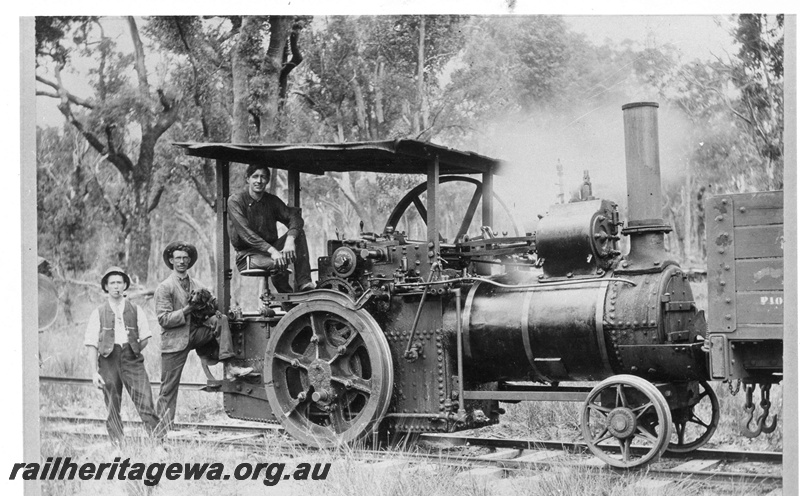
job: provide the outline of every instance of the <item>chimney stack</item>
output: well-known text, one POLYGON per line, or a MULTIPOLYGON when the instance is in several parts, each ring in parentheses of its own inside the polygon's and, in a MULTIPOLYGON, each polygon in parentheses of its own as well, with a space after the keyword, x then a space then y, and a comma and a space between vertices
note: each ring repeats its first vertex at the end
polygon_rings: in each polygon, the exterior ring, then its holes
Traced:
POLYGON ((663 235, 673 229, 662 219, 661 182, 658 137, 657 103, 651 102, 628 103, 622 107, 624 124, 628 211, 628 224, 621 234, 630 236, 630 251, 623 266, 625 272, 658 272, 668 263, 664 245, 663 235))

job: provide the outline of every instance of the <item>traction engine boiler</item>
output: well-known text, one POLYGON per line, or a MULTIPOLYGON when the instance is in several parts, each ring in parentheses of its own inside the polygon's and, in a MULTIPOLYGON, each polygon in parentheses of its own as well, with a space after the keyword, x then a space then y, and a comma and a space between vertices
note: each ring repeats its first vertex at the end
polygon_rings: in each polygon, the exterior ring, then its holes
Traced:
MULTIPOLYGON (((391 220, 381 234, 365 234, 361 239, 328 241, 328 256, 319 259, 320 286, 349 296, 361 317, 341 315, 341 328, 367 326, 370 332, 385 337, 391 359, 384 364, 356 360, 358 370, 370 369, 371 394, 376 374, 385 382, 393 375, 393 386, 377 404, 370 429, 383 417, 396 431, 429 432, 471 428, 499 421, 501 400, 586 398, 588 390, 560 386, 565 381, 598 381, 617 376, 616 380, 596 392, 596 410, 588 409, 584 427, 598 452, 613 464, 639 464, 661 453, 670 441, 671 411, 690 411, 701 395, 699 382, 708 376, 703 348, 704 316, 696 308, 686 275, 665 251, 663 237, 671 228, 662 221, 656 104, 644 103, 624 106, 630 218, 623 229, 616 204, 604 199, 554 205, 540 223, 535 236, 496 239, 487 228, 478 239, 459 238, 452 244, 408 241, 391 220), (607 456, 600 442, 609 439, 626 451, 644 443, 644 455, 607 456), (499 260, 506 262, 504 275, 482 276, 486 265, 499 260), (630 252, 623 257, 618 249, 621 235, 630 237, 630 252)), ((314 397, 353 396, 345 405, 370 406, 345 380, 342 390, 323 358, 318 382, 313 364, 308 375, 314 397)), ((291 310, 279 324, 274 335, 286 334, 298 318, 309 337, 309 347, 319 348, 320 342, 312 343, 314 332, 299 315, 307 315, 316 305, 325 314, 321 300, 312 300, 291 310)), ((278 404, 294 401, 306 391, 307 383, 292 381, 291 364, 278 360, 271 379, 286 380, 287 393, 278 404)), ((324 437, 322 430, 303 421, 286 425, 291 433, 310 443, 324 437)), ((335 402, 315 401, 313 409, 339 408, 335 402)), ((349 329, 338 342, 350 340, 349 329)), ((326 334, 319 339, 337 341, 326 334)))
MULTIPOLYGON (((709 383, 709 350, 714 355, 703 312, 697 309, 686 274, 664 249, 664 234, 672 229, 662 218, 656 103, 634 103, 623 106, 628 220, 623 223, 615 202, 596 198, 552 206, 533 234, 497 237, 491 228, 493 201, 492 176, 500 170, 499 161, 410 140, 296 147, 284 145, 237 146, 185 144, 191 155, 248 162, 260 160, 289 170, 290 206, 299 205, 299 171, 320 174, 329 171, 360 170, 427 174, 427 182, 410 191, 397 205, 381 233, 362 233, 358 239, 329 239, 326 254, 318 259, 318 289, 303 294, 262 294, 263 309, 259 313, 232 314, 231 326, 237 357, 229 363, 253 366, 261 377, 220 382, 230 417, 280 423, 290 435, 309 445, 329 446, 399 433, 449 432, 496 424, 504 411, 499 404, 523 401, 581 401, 581 431, 590 450, 613 467, 633 467, 647 464, 667 450, 685 452, 701 447, 714 433, 719 419, 719 403, 709 383), (440 235, 437 223, 437 195, 441 184, 460 181, 476 187, 456 237, 449 242, 440 235), (413 207, 426 224, 427 240, 413 240, 401 229, 403 214, 413 207), (467 233, 480 203, 484 219, 479 233, 467 233), (277 303, 289 310, 281 316, 271 310, 277 303), (629 252, 621 253, 621 237, 628 237, 629 252), (483 173, 482 182, 463 174, 483 173)), ((230 302, 227 244, 222 241, 218 290, 221 302, 230 302)), ((227 162, 218 163, 218 195, 227 196, 227 162)), ((218 239, 226 240, 225 213, 220 211, 218 239)), ((732 333, 718 338, 717 343, 740 343, 732 333)), ((717 375, 730 380, 734 373, 719 365, 717 375)), ((267 276, 257 271, 243 276, 267 276)))

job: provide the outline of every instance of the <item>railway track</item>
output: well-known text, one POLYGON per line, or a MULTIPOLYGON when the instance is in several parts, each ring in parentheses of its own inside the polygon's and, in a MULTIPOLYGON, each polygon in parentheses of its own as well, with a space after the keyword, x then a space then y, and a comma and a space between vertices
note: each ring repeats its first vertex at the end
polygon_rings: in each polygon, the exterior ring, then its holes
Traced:
MULTIPOLYGON (((79 386, 92 386, 92 379, 86 378, 67 377, 47 376, 39 376, 40 383, 46 383, 79 386)), ((182 382, 178 385, 182 389, 188 389, 201 390, 207 387, 207 383, 203 382, 182 382)), ((161 385, 161 381, 150 381, 151 387, 156 387, 161 385)))
MULTIPOLYGON (((455 435, 424 434, 403 450, 379 451, 364 449, 348 452, 348 457, 358 460, 369 470, 430 470, 431 466, 446 467, 460 471, 459 477, 471 477, 485 481, 499 479, 510 487, 517 478, 572 469, 588 470, 611 477, 630 472, 612 468, 590 454, 584 443, 494 438, 455 435)), ((648 466, 645 477, 638 482, 646 493, 649 487, 666 487, 670 484, 692 482, 741 486, 746 486, 763 494, 771 490, 778 495, 782 484, 781 467, 782 453, 701 449, 689 454, 667 453, 661 460, 648 466)), ((261 425, 176 422, 169 443, 211 443, 245 449, 251 453, 268 452, 272 457, 278 452, 287 456, 296 456, 299 444, 282 435, 282 429, 276 425, 261 425), (269 437, 277 442, 264 442, 269 437)), ((60 416, 42 416, 44 432, 105 440, 104 419, 60 416)), ((141 425, 136 421, 125 421, 128 426, 141 425)), ((302 447, 303 452, 314 451, 307 447, 302 447)))

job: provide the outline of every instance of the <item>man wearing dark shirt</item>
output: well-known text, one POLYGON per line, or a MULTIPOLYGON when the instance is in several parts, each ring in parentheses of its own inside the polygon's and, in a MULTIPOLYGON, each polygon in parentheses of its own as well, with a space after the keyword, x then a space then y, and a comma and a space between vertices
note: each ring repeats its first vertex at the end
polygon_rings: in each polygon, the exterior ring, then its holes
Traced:
POLYGON ((276 272, 272 277, 273 284, 279 293, 293 293, 286 269, 289 263, 294 262, 295 282, 299 292, 306 291, 314 288, 311 278, 307 244, 303 229, 304 224, 299 208, 290 208, 279 198, 266 192, 266 187, 270 179, 270 170, 262 165, 251 164, 246 170, 247 188, 227 198, 230 240, 236 252, 236 265, 240 271, 246 268, 259 269, 276 272), (285 235, 278 239, 277 222, 284 224, 288 229, 285 235))

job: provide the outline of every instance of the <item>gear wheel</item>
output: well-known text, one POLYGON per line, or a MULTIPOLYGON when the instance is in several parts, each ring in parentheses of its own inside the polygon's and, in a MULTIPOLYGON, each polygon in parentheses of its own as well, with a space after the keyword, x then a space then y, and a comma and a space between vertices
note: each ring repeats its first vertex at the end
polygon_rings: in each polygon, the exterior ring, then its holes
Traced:
POLYGON ((317 289, 327 289, 337 291, 352 297, 358 297, 363 291, 358 283, 352 284, 343 278, 335 277, 326 279, 317 284, 317 289))

